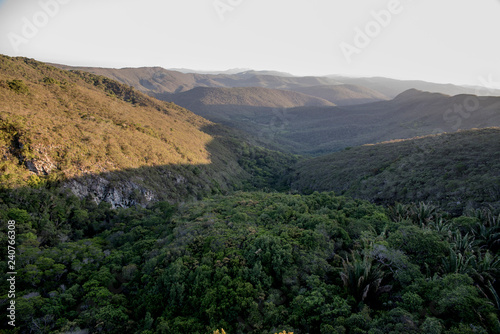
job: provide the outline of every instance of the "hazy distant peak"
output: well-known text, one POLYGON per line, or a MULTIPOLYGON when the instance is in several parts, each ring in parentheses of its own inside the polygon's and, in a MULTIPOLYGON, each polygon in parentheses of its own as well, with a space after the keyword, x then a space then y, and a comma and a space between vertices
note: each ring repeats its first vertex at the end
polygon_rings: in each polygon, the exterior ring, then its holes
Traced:
POLYGON ((270 76, 287 77, 293 77, 295 76, 289 73, 276 71, 264 70, 259 70, 261 71, 255 70, 246 70, 248 71, 244 71, 236 74, 245 75, 266 75, 270 76))
POLYGON ((212 75, 224 74, 229 75, 234 74, 238 74, 243 72, 252 71, 252 69, 248 68, 238 68, 230 69, 222 71, 211 71, 195 70, 183 68, 170 68, 167 70, 179 72, 187 74, 214 74, 212 75))

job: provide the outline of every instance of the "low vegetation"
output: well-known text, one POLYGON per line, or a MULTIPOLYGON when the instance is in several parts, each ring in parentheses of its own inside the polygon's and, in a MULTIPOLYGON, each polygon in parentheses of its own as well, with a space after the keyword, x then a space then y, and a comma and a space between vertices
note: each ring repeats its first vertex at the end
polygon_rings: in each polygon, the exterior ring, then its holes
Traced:
POLYGON ((340 194, 373 201, 377 203, 386 204, 417 202, 423 201, 442 206, 445 210, 459 214, 467 209, 474 209, 483 206, 490 206, 496 209, 500 209, 500 128, 487 128, 433 136, 410 140, 403 140, 351 148, 340 152, 304 161, 298 164, 292 180, 292 188, 307 193, 314 191, 333 191, 340 194))

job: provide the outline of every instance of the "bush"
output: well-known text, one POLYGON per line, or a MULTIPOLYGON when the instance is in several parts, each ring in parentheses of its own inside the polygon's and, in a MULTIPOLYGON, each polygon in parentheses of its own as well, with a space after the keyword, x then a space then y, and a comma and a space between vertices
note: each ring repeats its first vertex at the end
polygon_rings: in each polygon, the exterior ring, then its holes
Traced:
POLYGON ((55 84, 59 85, 60 83, 59 81, 51 77, 44 77, 43 80, 44 83, 49 84, 55 84))
POLYGON ((13 80, 7 82, 9 88, 19 94, 23 94, 25 95, 29 94, 29 89, 26 85, 22 80, 13 80))

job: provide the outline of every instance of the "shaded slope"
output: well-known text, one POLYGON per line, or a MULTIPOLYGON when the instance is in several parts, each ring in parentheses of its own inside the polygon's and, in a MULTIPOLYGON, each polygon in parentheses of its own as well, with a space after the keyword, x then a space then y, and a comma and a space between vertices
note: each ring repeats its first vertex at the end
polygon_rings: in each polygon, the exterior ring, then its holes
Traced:
POLYGON ((451 132, 461 129, 481 128, 493 126, 500 126, 500 97, 477 97, 469 95, 448 96, 441 94, 409 90, 393 100, 355 106, 316 108, 298 108, 287 110, 284 117, 284 122, 288 125, 280 135, 281 139, 287 141, 304 153, 319 154, 342 149, 349 146, 354 146, 396 139, 401 139, 438 133, 451 132))
POLYGON ((285 109, 300 106, 315 107, 334 106, 331 102, 296 92, 256 87, 226 88, 218 88, 198 87, 189 91, 171 95, 170 100, 211 121, 229 126, 243 133, 251 141, 270 148, 288 151, 294 151, 294 147, 290 147, 286 141, 276 140, 276 133, 282 125, 279 120, 285 109))
POLYGON ((247 88, 207 88, 199 87, 186 92, 172 95, 171 100, 177 104, 187 108, 197 114, 214 122, 225 124, 245 132, 250 135, 256 135, 261 130, 270 125, 277 111, 300 106, 315 107, 334 106, 331 102, 318 98, 295 92, 264 88, 255 87, 247 88))
POLYGON ((317 191, 334 191, 338 194, 346 195, 381 203, 428 201, 441 204, 447 210, 454 212, 484 204, 500 208, 500 128, 463 131, 414 139, 361 146, 298 163, 291 187, 304 192, 317 191))

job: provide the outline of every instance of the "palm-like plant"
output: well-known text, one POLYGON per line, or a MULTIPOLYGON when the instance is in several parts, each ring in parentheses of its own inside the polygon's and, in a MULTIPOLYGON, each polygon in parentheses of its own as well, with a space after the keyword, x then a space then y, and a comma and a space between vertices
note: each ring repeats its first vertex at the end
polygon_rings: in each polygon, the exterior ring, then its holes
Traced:
POLYGON ((448 235, 451 229, 451 226, 449 222, 442 218, 440 218, 435 221, 431 221, 428 225, 428 228, 437 232, 442 235, 448 235))
POLYGON ((488 288, 493 300, 498 310, 500 311, 500 298, 498 294, 494 288, 491 282, 488 282, 488 288))
POLYGON ((463 254, 459 252, 452 248, 450 248, 450 252, 448 257, 442 260, 442 272, 445 274, 453 273, 468 274, 472 272, 471 266, 474 261, 474 256, 471 254, 463 254))
POLYGON ((493 285, 500 270, 500 258, 497 256, 493 257, 487 252, 483 258, 479 260, 474 269, 473 276, 476 281, 476 285, 479 290, 486 298, 490 299, 495 306, 500 312, 500 298, 498 294, 493 285))
POLYGON ((408 206, 400 203, 395 203, 395 205, 390 207, 389 210, 389 217, 395 222, 400 222, 409 217, 408 210, 408 206))
POLYGON ((483 208, 482 209, 478 209, 470 211, 467 212, 468 216, 474 217, 481 221, 484 224, 488 226, 492 226, 499 222, 500 220, 500 214, 499 216, 495 216, 490 208, 483 208))
POLYGON ((359 253, 352 252, 352 260, 346 257, 342 259, 343 267, 340 275, 346 289, 359 301, 365 301, 369 295, 387 290, 389 287, 380 287, 382 281, 385 276, 385 272, 381 268, 379 264, 373 262, 373 258, 367 255, 360 256, 359 253))
POLYGON ((412 211, 412 218, 414 223, 418 224, 422 227, 424 227, 428 225, 431 221, 436 220, 437 216, 437 208, 431 204, 427 204, 423 202, 421 202, 417 205, 413 206, 412 211))
POLYGON ((474 253, 474 246, 476 243, 475 238, 467 233, 463 236, 459 230, 455 230, 451 235, 451 238, 450 243, 452 248, 457 252, 463 254, 470 254, 474 253))
POLYGON ((473 228, 472 232, 475 236, 477 240, 477 245, 482 248, 491 249, 500 246, 500 219, 492 218, 494 219, 489 220, 485 223, 479 223, 473 228))
POLYGON ((471 264, 473 271, 473 275, 476 281, 486 286, 488 282, 495 282, 496 278, 500 272, 500 256, 493 256, 490 252, 486 252, 483 256, 480 252, 471 264))

